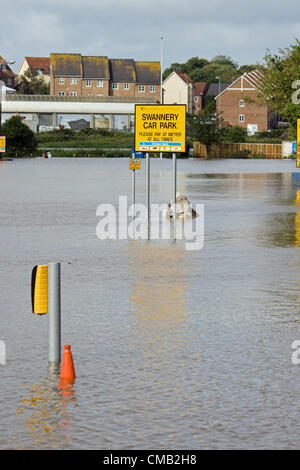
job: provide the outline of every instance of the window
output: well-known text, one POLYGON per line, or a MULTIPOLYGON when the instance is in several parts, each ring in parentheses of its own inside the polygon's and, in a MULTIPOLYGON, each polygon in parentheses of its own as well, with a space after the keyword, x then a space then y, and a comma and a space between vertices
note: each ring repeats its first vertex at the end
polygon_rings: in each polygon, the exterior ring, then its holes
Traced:
POLYGON ((64 91, 60 91, 59 94, 59 96, 65 96, 65 92, 64 91))
POLYGON ((118 90, 118 83, 112 83, 112 89, 118 90))
POLYGON ((196 102, 198 102, 198 97, 196 95, 194 98, 194 102, 198 103, 196 102))
POLYGON ((86 80, 86 87, 91 87, 91 80, 86 80))
POLYGON ((96 95, 102 97, 104 95, 102 94, 98 94, 96 95))
POLYGON ((239 102, 239 106, 241 107, 245 107, 245 101, 244 100, 240 100, 239 102))
POLYGON ((64 77, 59 77, 58 83, 60 84, 64 84, 65 82, 65 81, 64 77))
POLYGON ((125 90, 129 90, 129 83, 124 83, 124 88, 125 90))
POLYGON ((155 92, 155 87, 156 86, 152 85, 150 87, 150 92, 153 93, 155 92))
POLYGON ((75 77, 71 77, 70 80, 70 85, 76 85, 77 83, 77 78, 75 77))
POLYGON ((98 79, 97 82, 97 87, 103 87, 103 80, 98 79))
POLYGON ((145 92, 145 86, 143 85, 139 85, 138 90, 140 92, 145 92))
POLYGON ((239 117, 239 121, 242 122, 246 121, 245 120, 245 116, 244 115, 240 115, 239 117))
POLYGON ((89 96, 88 97, 92 96, 92 94, 85 94, 85 96, 89 96))
POLYGON ((70 94, 70 96, 77 96, 77 92, 73 91, 71 91, 70 94))
POLYGON ((38 75, 42 75, 42 69, 38 68, 37 67, 36 71, 38 75))

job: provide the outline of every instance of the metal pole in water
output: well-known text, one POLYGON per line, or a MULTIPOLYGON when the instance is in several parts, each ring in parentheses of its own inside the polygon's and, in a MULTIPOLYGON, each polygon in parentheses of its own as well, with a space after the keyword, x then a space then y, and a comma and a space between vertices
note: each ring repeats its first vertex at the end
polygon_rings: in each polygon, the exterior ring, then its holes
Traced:
MULTIPOLYGON (((132 205, 135 206, 135 171, 133 168, 132 173, 132 205)), ((134 214, 135 214, 135 210, 134 210, 134 214)), ((133 207, 134 209, 135 209, 135 207, 133 207)))
POLYGON ((176 203, 177 183, 177 166, 176 153, 173 153, 173 205, 173 241, 177 240, 176 239, 176 203))
POLYGON ((60 364, 61 356, 61 286, 60 263, 49 263, 48 268, 48 343, 48 362, 49 366, 57 366, 60 364))
POLYGON ((135 240, 135 169, 133 169, 132 172, 132 196, 133 220, 133 236, 135 240))
POLYGON ((147 215, 147 238, 149 241, 150 237, 150 157, 149 153, 146 153, 146 195, 147 215))

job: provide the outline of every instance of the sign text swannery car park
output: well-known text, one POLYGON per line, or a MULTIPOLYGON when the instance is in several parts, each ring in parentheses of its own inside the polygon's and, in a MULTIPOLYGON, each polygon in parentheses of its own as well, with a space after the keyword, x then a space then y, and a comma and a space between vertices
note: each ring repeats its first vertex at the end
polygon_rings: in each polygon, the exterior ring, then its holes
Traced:
POLYGON ((135 105, 135 151, 139 151, 152 152, 156 151, 161 152, 185 152, 186 126, 186 105, 135 105))

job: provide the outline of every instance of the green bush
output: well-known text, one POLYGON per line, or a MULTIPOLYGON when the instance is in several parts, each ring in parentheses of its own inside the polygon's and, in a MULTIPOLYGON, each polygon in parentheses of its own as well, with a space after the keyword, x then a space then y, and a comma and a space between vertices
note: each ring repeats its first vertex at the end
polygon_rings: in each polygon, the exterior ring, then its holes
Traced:
POLYGON ((131 151, 113 151, 91 150, 86 150, 78 149, 74 150, 52 149, 51 152, 52 157, 83 158, 118 158, 127 157, 127 158, 131 157, 131 151))
POLYGON ((282 129, 273 129, 269 130, 266 130, 258 132, 256 135, 259 138, 267 138, 272 139, 281 138, 283 131, 282 129))
POLYGON ((13 116, 3 124, 1 129, 2 135, 6 137, 6 152, 7 156, 15 156, 20 157, 29 156, 36 151, 37 147, 37 141, 35 135, 27 125, 23 123, 21 118, 18 116, 13 116))
POLYGON ((246 129, 239 126, 227 126, 223 131, 223 142, 238 143, 243 143, 246 141, 247 135, 247 131, 246 129))

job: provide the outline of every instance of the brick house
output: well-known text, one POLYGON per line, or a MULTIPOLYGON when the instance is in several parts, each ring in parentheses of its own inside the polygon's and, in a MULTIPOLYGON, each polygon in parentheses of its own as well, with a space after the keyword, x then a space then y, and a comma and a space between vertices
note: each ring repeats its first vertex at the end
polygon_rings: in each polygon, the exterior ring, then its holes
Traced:
POLYGON ((17 80, 17 76, 11 69, 9 65, 10 64, 5 64, 1 65, 4 61, 3 57, 1 55, 0 58, 0 68, 1 66, 0 75, 0 79, 8 88, 17 89, 17 84, 18 86, 17 80))
POLYGON ((18 77, 22 76, 26 70, 30 67, 31 67, 37 72, 38 76, 39 76, 43 77, 46 83, 50 83, 50 61, 49 57, 24 57, 24 58, 20 66, 18 74, 18 77))
POLYGON ((50 54, 50 95, 68 96, 76 96, 82 94, 82 88, 83 68, 81 54, 50 54))
POLYGON ((264 76, 262 72, 258 70, 254 70, 244 74, 237 79, 221 92, 216 98, 216 106, 217 112, 221 115, 224 125, 239 126, 246 128, 249 134, 254 134, 261 131, 271 129, 277 126, 278 119, 277 114, 274 114, 267 105, 256 102, 258 91, 257 86, 262 83, 264 76))
POLYGON ((135 63, 136 75, 135 96, 146 96, 155 98, 160 103, 161 83, 161 73, 160 62, 147 62, 139 61, 135 63))
POLYGON ((135 90, 136 76, 135 63, 133 59, 109 59, 110 75, 110 88, 109 92, 110 96, 117 96, 121 97, 128 96, 135 96, 135 90))
POLYGON ((110 59, 106 56, 81 56, 81 54, 50 54, 50 95, 71 96, 105 96, 128 97, 142 96, 160 99, 160 62, 136 62, 132 59, 110 59))
POLYGON ((193 85, 193 101, 194 101, 193 105, 193 109, 195 113, 198 113, 203 110, 203 109, 205 105, 205 97, 208 90, 208 85, 204 82, 195 82, 193 85))
POLYGON ((109 62, 107 56, 82 56, 82 77, 78 79, 81 84, 81 93, 78 93, 78 95, 93 96, 109 96, 110 92, 110 79, 109 62))

